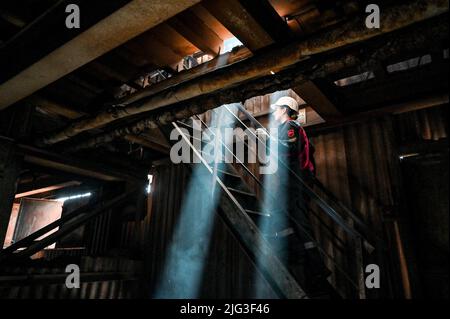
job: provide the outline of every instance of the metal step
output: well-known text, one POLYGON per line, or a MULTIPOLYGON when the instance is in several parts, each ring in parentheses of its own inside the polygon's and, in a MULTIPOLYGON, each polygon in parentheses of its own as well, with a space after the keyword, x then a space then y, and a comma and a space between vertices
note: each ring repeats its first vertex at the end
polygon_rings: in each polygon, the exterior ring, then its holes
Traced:
POLYGON ((256 198, 256 196, 254 194, 247 191, 245 191, 241 190, 228 187, 229 190, 234 193, 251 197, 256 198))
POLYGON ((255 194, 251 193, 247 191, 229 187, 227 187, 228 189, 240 204, 245 210, 258 211, 260 210, 260 206, 255 194))
POLYGON ((221 169, 218 168, 217 170, 222 173, 228 175, 226 176, 230 176, 238 179, 241 180, 241 176, 232 172, 221 169))
POLYGON ((246 213, 248 213, 250 215, 256 215, 270 218, 271 216, 270 214, 264 213, 258 211, 248 210, 250 209, 245 209, 246 213))

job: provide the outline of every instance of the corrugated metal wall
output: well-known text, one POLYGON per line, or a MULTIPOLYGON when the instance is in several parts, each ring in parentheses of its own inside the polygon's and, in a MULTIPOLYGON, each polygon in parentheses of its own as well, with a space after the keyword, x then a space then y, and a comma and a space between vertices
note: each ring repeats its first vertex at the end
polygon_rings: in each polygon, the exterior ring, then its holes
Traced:
MULTIPOLYGON (((209 253, 203 275, 201 287, 201 296, 211 298, 249 298, 257 296, 268 298, 276 298, 275 294, 260 276, 249 258, 244 252, 221 219, 216 217, 213 227, 209 253), (262 288, 257 289, 257 285, 262 283, 262 288)), ((164 267, 164 263, 168 248, 178 219, 183 198, 182 197, 185 193, 189 176, 189 171, 187 166, 169 164, 156 168, 154 180, 153 208, 149 226, 146 252, 146 270, 148 274, 149 285, 148 292, 151 297, 154 293, 164 267)))
MULTIPOLYGON (((344 296, 351 297, 355 290, 355 271, 354 267, 351 263, 354 251, 351 249, 352 245, 341 228, 316 206, 312 204, 312 209, 324 222, 326 227, 319 223, 317 217, 311 216, 315 231, 316 238, 326 253, 334 259, 326 258, 327 267, 333 272, 331 279, 335 287, 340 287, 340 293, 344 296), (342 242, 338 242, 333 236, 339 238, 342 242), (350 278, 346 278, 347 274, 350 278)), ((339 130, 319 135, 311 139, 316 148, 315 158, 316 164, 317 178, 338 198, 348 207, 351 207, 350 200, 349 182, 347 176, 347 157, 344 136, 342 130, 339 130)))
MULTIPOLYGON (((448 105, 399 114, 370 119, 366 121, 330 130, 310 136, 316 148, 317 177, 341 200, 349 207, 360 214, 365 222, 381 237, 391 246, 390 256, 382 256, 390 269, 386 276, 395 276, 398 283, 400 276, 396 263, 396 251, 398 243, 394 237, 395 221, 398 217, 403 198, 401 192, 401 179, 399 169, 398 147, 405 143, 411 143, 427 140, 436 140, 447 137, 448 127, 448 105)), ((397 288, 393 286, 388 288, 393 294, 397 288)), ((376 260, 375 256, 369 256, 368 261, 376 260)), ((328 252, 334 254, 333 250, 328 252)))
MULTIPOLYGON (((310 136, 316 148, 315 156, 317 167, 317 178, 348 207, 359 214, 371 229, 392 246, 391 255, 374 255, 366 256, 367 262, 374 261, 386 263, 386 269, 385 278, 395 277, 400 278, 399 271, 396 267, 396 249, 398 242, 394 235, 396 226, 395 222, 402 202, 398 152, 399 146, 406 143, 447 138, 448 126, 448 105, 399 114, 374 118, 362 122, 328 130, 310 136)), ((336 245, 332 245, 329 236, 330 232, 318 223, 316 218, 312 217, 316 232, 317 239, 328 254, 334 258, 338 265, 351 272, 353 265, 348 264, 349 260, 336 245)), ((347 240, 342 230, 317 210, 313 208, 325 222, 330 230, 345 243, 347 240)), ((340 276, 338 270, 331 279, 339 286, 345 287, 349 282, 340 276)), ((249 169, 259 178, 264 179, 258 174, 258 164, 248 164, 249 169)), ((388 282, 387 293, 396 293, 395 289, 401 289, 388 282)), ((256 185, 251 178, 245 177, 248 184, 256 191, 256 185)), ((328 266, 332 271, 336 269, 328 259, 328 266)), ((344 295, 353 289, 349 288, 342 291, 344 295)), ((242 169, 235 165, 242 174, 242 169)))
MULTIPOLYGON (((28 285, 30 284, 15 285, 11 287, 0 287, 0 299, 112 299, 135 298, 139 298, 140 288, 138 281, 116 280, 110 280, 91 282, 81 282, 79 289, 69 289, 63 284, 56 283, 52 284, 40 284, 28 285)), ((60 262, 53 263, 43 262, 34 266, 4 267, 0 270, 2 274, 14 275, 33 274, 41 275, 46 274, 65 274, 65 268, 67 264, 72 263, 79 265, 81 273, 86 272, 117 272, 140 273, 142 269, 142 262, 120 258, 92 257, 81 257, 81 259, 73 259, 69 262, 60 262)))
POLYGON ((426 140, 437 140, 448 137, 448 105, 443 105, 445 106, 429 108, 401 114, 394 116, 395 125, 397 129, 397 137, 399 143, 411 141, 426 140))
MULTIPOLYGON (((316 148, 317 175, 319 180, 328 188, 367 224, 379 237, 383 238, 395 254, 395 241, 392 237, 392 226, 390 222, 400 199, 397 194, 398 190, 398 161, 392 123, 392 117, 387 116, 334 129, 315 136, 310 136, 316 148)), ((374 255, 366 255, 365 264, 374 263, 379 264, 382 274, 384 291, 380 295, 388 295, 393 293, 391 287, 392 277, 400 278, 394 265, 389 263, 395 255, 390 256, 378 250, 374 255)), ((336 251, 334 246, 330 246, 328 251, 331 255, 335 255, 340 264, 345 265, 346 259, 336 251)), ((333 278, 339 283, 343 279, 333 278)))

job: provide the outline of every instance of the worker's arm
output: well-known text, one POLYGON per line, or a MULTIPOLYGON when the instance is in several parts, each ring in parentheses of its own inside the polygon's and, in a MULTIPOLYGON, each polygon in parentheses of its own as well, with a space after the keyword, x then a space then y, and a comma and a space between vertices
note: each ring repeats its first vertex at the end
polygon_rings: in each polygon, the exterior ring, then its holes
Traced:
POLYGON ((292 156, 298 154, 301 149, 301 138, 299 133, 299 129, 298 125, 292 122, 290 122, 288 126, 284 132, 281 132, 282 136, 280 136, 279 140, 281 144, 283 149, 289 154, 292 156))

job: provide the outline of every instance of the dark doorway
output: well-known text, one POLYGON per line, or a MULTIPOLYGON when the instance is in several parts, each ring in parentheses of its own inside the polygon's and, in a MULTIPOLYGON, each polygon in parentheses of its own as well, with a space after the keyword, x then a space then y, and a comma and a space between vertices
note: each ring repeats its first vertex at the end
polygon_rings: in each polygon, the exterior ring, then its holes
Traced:
POLYGON ((449 298, 448 290, 449 282, 449 214, 448 191, 449 165, 448 146, 440 151, 426 154, 415 154, 402 160, 402 171, 408 212, 407 217, 411 227, 413 248, 417 260, 419 295, 424 298, 449 298))

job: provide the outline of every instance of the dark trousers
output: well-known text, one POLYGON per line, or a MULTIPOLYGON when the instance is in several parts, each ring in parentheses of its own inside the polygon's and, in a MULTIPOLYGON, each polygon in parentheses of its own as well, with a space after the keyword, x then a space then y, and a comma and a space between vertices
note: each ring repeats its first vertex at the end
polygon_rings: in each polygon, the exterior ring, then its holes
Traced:
POLYGON ((282 227, 277 228, 292 228, 294 233, 282 238, 278 238, 278 243, 280 258, 287 262, 290 266, 290 270, 300 283, 305 283, 306 287, 311 287, 317 279, 325 277, 330 273, 326 267, 323 259, 315 243, 316 242, 310 218, 310 198, 307 194, 306 187, 292 174, 294 173, 301 177, 306 185, 312 188, 312 172, 302 172, 298 167, 298 163, 295 162, 290 165, 290 171, 285 172, 284 176, 280 176, 279 186, 279 190, 286 193, 285 199, 286 203, 285 207, 288 214, 288 218, 282 227))

